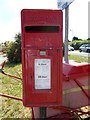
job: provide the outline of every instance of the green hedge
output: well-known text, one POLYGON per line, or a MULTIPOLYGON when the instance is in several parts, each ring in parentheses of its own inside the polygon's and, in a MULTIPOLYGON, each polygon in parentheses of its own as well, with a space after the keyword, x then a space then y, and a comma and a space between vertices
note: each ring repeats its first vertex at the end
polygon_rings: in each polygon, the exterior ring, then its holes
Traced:
POLYGON ((90 43, 90 40, 75 40, 71 42, 69 42, 69 46, 70 44, 73 48, 74 47, 75 50, 78 50, 81 45, 85 44, 90 43))

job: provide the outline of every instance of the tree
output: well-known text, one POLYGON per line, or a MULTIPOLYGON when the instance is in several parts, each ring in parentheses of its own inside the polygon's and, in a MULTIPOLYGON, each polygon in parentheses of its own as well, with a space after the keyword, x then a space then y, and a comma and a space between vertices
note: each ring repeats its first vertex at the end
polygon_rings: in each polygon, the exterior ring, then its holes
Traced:
POLYGON ((74 36, 72 39, 72 41, 77 40, 79 40, 77 39, 79 38, 74 36))
POLYGON ((90 40, 90 38, 86 39, 89 40, 90 40))
POLYGON ((10 42, 9 46, 7 48, 7 53, 8 61, 11 63, 20 63, 21 61, 21 33, 19 33, 15 35, 15 42, 10 42))

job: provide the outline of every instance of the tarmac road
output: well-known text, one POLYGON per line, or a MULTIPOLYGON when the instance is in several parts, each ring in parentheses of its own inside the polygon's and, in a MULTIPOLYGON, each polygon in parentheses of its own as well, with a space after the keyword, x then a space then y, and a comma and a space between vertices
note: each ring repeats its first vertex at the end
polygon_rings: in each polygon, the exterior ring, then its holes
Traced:
POLYGON ((69 51, 68 54, 75 55, 79 56, 90 57, 90 53, 84 52, 80 52, 77 50, 73 51, 69 51))

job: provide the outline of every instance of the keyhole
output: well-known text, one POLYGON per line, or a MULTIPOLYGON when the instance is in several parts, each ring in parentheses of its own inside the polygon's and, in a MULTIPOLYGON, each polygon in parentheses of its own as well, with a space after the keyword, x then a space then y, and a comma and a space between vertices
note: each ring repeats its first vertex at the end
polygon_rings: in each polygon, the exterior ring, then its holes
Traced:
POLYGON ((32 76, 31 74, 31 78, 32 80, 32 76))

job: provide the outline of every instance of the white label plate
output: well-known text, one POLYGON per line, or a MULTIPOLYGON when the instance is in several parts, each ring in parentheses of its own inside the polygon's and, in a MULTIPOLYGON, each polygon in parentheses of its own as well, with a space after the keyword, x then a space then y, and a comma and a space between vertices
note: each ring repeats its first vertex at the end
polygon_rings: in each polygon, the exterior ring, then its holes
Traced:
POLYGON ((35 89, 51 89, 51 60, 49 59, 35 59, 34 63, 35 71, 34 78, 35 76, 35 89))

